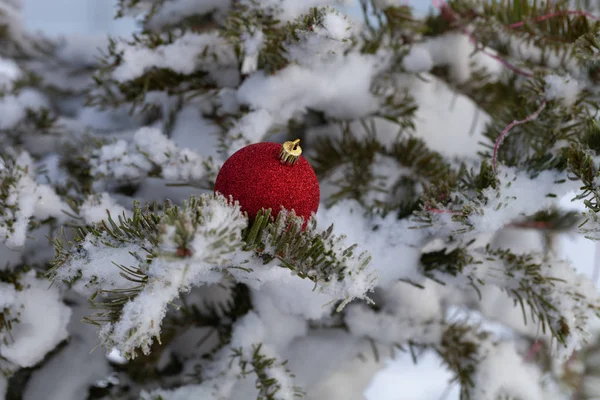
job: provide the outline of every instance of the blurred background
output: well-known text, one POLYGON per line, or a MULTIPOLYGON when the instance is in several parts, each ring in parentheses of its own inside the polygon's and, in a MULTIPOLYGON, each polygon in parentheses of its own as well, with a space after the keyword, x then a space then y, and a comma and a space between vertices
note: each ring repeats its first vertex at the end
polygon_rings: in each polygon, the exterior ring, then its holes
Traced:
MULTIPOLYGON (((40 30, 52 35, 69 34, 123 34, 131 31, 135 26, 135 22, 130 19, 113 20, 116 0, 19 0, 24 3, 25 17, 29 26, 35 30, 40 30)), ((401 2, 409 4, 420 12, 427 12, 431 7, 431 0, 400 0, 401 2)), ((348 10, 351 14, 354 8, 357 14, 358 8, 352 6, 353 0, 346 0, 348 10)))
POLYGON ((53 35, 90 34, 94 35, 101 34, 125 34, 133 30, 136 23, 130 19, 114 20, 116 0, 21 0, 24 5, 24 15, 28 26, 35 31, 42 31, 47 34, 53 35))
MULTIPOLYGON (((43 33, 51 36, 126 35, 136 28, 135 20, 126 18, 114 21, 116 0, 21 0, 23 2, 25 23, 30 30, 43 33)), ((410 356, 406 354, 399 354, 397 358, 389 362, 386 367, 377 375, 366 393, 366 400, 449 400, 458 399, 458 388, 450 384, 451 375, 440 367, 440 362, 435 354, 428 354, 420 358, 419 365, 414 365, 410 356)), ((563 235, 559 245, 563 256, 572 260, 578 270, 584 273, 593 274, 595 264, 596 250, 595 244, 578 235, 563 235)), ((431 0, 403 0, 419 13, 427 13, 431 8, 431 0)), ((353 16, 358 16, 358 10, 350 0, 344 11, 353 16)), ((580 206, 570 202, 570 195, 563 200, 565 208, 579 208, 580 206)))

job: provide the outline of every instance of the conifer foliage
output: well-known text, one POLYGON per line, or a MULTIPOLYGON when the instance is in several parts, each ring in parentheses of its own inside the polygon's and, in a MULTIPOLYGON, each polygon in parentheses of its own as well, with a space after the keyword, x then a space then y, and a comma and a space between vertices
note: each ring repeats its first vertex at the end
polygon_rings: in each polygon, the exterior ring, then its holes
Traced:
POLYGON ((600 100, 600 11, 595 2, 558 0, 434 0, 429 15, 421 15, 401 0, 119 0, 115 18, 137 18, 138 29, 128 37, 51 39, 29 33, 21 23, 19 0, 0 0, 0 252, 4 264, 0 273, 0 391, 7 399, 284 400, 362 400, 368 385, 390 356, 434 356, 451 373, 461 399, 596 399, 599 299, 595 278, 576 269, 556 245, 566 234, 582 234, 589 240, 600 240, 600 100), (231 154, 250 143, 298 139, 321 182, 322 204, 307 224, 291 210, 264 210, 250 221, 239 203, 212 191, 219 168, 231 154), (564 199, 581 203, 583 211, 564 208, 564 199))

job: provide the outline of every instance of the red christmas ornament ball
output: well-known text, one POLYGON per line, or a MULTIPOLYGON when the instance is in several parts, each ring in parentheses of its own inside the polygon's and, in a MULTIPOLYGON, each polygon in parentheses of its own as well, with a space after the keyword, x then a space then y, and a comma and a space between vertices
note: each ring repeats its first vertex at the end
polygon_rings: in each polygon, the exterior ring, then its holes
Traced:
MULTIPOLYGON (((297 216, 302 216, 306 222, 312 214, 317 212, 320 199, 320 189, 317 177, 309 162, 302 156, 294 157, 295 163, 284 163, 282 158, 284 152, 280 143, 263 142, 247 146, 239 150, 229 157, 223 165, 217 176, 214 191, 238 201, 251 220, 255 218, 259 210, 271 208, 273 216, 277 216, 283 206, 286 210, 294 210, 297 216)), ((298 147, 298 155, 302 150, 298 147)))

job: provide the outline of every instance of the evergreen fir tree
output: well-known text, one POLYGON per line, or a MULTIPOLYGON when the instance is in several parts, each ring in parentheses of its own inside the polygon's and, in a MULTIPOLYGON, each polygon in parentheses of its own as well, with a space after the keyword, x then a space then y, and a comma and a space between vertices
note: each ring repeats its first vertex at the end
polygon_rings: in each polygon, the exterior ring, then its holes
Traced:
POLYGON ((590 240, 600 239, 600 121, 598 116, 600 80, 600 8, 594 1, 540 0, 433 0, 430 15, 420 16, 401 0, 358 0, 358 15, 348 12, 350 0, 119 0, 116 17, 137 17, 140 28, 129 37, 51 39, 28 33, 20 23, 20 0, 0 0, 0 231, 2 267, 0 274, 0 390, 7 399, 284 400, 360 400, 369 383, 391 355, 409 351, 416 361, 433 352, 452 374, 462 399, 590 399, 600 397, 597 324, 600 301, 594 278, 581 273, 559 255, 555 238, 578 231, 590 240), (307 222, 290 210, 264 209, 251 219, 243 210, 243 199, 230 199, 212 191, 221 166, 232 154, 250 144, 266 141, 284 143, 298 138, 321 183, 321 207, 307 222), (565 198, 583 202, 585 212, 567 210, 558 203, 565 198))

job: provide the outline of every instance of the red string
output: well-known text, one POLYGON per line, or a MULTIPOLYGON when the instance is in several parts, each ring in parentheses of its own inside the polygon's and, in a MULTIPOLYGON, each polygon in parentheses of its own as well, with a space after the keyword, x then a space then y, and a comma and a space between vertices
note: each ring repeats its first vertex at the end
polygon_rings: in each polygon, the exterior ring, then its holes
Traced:
POLYGON ((527 362, 532 361, 535 356, 542 348, 542 344, 543 344, 541 340, 537 340, 533 342, 533 343, 524 359, 527 362))
POLYGON ((432 213, 443 214, 457 214, 462 213, 459 211, 443 209, 429 208, 425 208, 425 210, 432 213))
MULTIPOLYGON (((575 15, 584 16, 588 18, 592 19, 596 21, 600 21, 600 17, 597 17, 592 14, 588 12, 576 10, 562 10, 564 11, 559 11, 540 16, 534 19, 533 18, 533 22, 538 22, 553 18, 557 16, 566 15, 575 15)), ((525 25, 526 21, 521 21, 508 25, 509 28, 513 29, 521 27, 525 25)))
MULTIPOLYGON (((513 65, 507 61, 495 54, 486 49, 479 46, 477 40, 472 33, 468 31, 465 27, 460 27, 461 31, 468 36, 471 42, 476 46, 477 50, 490 57, 498 61, 507 68, 520 75, 530 78, 534 76, 532 73, 525 71, 513 65)), ((432 5, 438 9, 448 19, 452 21, 457 20, 458 18, 455 12, 442 0, 432 0, 432 5)))
POLYGON ((501 133, 497 139, 494 146, 492 161, 492 165, 494 172, 496 172, 497 162, 497 155, 499 148, 505 137, 509 132, 513 128, 518 125, 523 124, 530 121, 535 120, 545 107, 546 105, 546 100, 544 100, 536 111, 522 120, 515 120, 508 125, 501 133))

